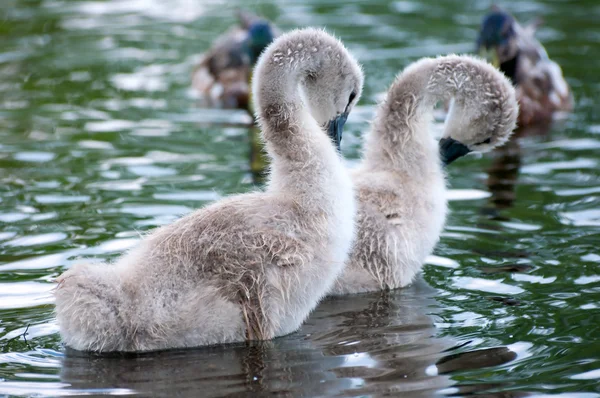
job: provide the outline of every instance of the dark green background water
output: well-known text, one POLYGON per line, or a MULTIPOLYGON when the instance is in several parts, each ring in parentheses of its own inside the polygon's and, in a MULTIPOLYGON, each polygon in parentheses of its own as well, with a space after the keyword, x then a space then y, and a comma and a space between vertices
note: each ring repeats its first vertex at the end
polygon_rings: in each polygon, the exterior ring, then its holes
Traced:
POLYGON ((524 1, 504 5, 523 21, 541 15, 546 23, 538 33, 552 57, 561 64, 576 97, 576 111, 549 131, 526 131, 495 153, 464 159, 450 166, 452 213, 438 248, 417 285, 402 291, 328 300, 321 305, 299 332, 272 342, 145 355, 137 358, 99 358, 63 350, 52 313, 51 280, 80 258, 111 259, 134 243, 140 232, 164 223, 225 194, 252 189, 248 147, 247 116, 242 112, 202 110, 189 90, 190 73, 198 54, 234 21, 234 6, 243 5, 270 17, 283 29, 309 25, 324 26, 341 37, 364 65, 367 83, 361 104, 350 117, 342 150, 352 164, 380 93, 385 90, 399 70, 418 57, 472 50, 479 22, 491 3, 484 1, 353 1, 315 0, 263 1, 121 0, 109 1, 3 0, 0 6, 0 394, 25 395, 129 394, 179 396, 225 395, 352 396, 430 396, 434 394, 513 397, 537 394, 600 397, 600 170, 600 116, 597 103, 600 90, 600 5, 597 1, 524 1))

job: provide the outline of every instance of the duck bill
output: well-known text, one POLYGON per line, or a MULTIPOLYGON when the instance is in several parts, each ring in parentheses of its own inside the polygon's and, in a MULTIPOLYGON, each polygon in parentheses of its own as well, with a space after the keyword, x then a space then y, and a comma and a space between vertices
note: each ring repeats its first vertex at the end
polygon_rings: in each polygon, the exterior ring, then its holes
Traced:
POLYGON ((340 144, 341 144, 343 129, 349 113, 344 113, 329 122, 327 128, 327 132, 329 136, 332 140, 336 147, 338 151, 341 151, 340 144))
POLYGON ((500 67, 500 63, 497 49, 493 48, 488 49, 484 46, 479 47, 479 55, 486 60, 491 63, 494 67, 498 68, 500 67))
POLYGON ((457 159, 471 152, 471 151, 467 146, 456 140, 452 138, 448 137, 449 138, 443 138, 439 141, 440 153, 441 158, 444 165, 448 165, 457 159))

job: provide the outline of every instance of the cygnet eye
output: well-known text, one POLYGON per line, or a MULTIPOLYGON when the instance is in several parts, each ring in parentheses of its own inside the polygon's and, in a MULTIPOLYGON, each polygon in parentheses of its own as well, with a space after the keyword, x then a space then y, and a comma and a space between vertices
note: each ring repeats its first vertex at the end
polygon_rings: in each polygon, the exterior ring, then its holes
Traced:
POLYGON ((356 97, 356 93, 353 91, 352 91, 349 97, 348 106, 356 97))
POLYGON ((346 107, 345 112, 348 112, 349 107, 352 102, 356 97, 356 95, 355 91, 352 91, 349 97, 348 103, 346 107))
POLYGON ((476 145, 480 145, 487 144, 491 143, 491 138, 489 138, 485 140, 475 144, 476 145))

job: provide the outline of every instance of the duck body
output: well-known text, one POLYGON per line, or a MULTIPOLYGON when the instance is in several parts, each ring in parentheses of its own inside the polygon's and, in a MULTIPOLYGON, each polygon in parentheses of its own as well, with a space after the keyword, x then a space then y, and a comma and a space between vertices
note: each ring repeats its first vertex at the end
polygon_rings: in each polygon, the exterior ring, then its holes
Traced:
POLYGON ((520 106, 518 126, 526 126, 550 122, 557 112, 567 112, 573 110, 573 99, 572 94, 559 65, 550 59, 544 47, 535 37, 535 32, 539 23, 533 23, 523 28, 509 13, 496 8, 489 15, 484 18, 477 43, 478 50, 482 55, 486 55, 490 61, 508 76, 516 87, 517 96, 520 106))
POLYGON ((341 43, 321 30, 303 29, 284 35, 270 46, 257 64, 257 76, 253 84, 260 124, 273 167, 265 191, 232 196, 195 211, 173 223, 150 232, 136 247, 112 264, 81 264, 74 266, 59 277, 55 292, 56 314, 62 339, 69 347, 79 350, 103 352, 125 351, 133 352, 268 339, 295 331, 330 288, 347 260, 355 234, 355 203, 352 182, 331 139, 336 138, 338 146, 343 122, 357 100, 362 87, 362 71, 341 43), (297 52, 286 56, 288 48, 296 48, 297 52))
POLYGON ((447 216, 446 183, 442 165, 470 151, 486 151, 505 142, 515 127, 518 109, 514 89, 509 80, 489 64, 468 56, 448 56, 435 59, 423 59, 412 64, 399 75, 388 91, 386 99, 379 105, 371 130, 366 136, 361 163, 352 174, 358 201, 357 224, 357 237, 347 266, 329 294, 338 295, 401 288, 410 284, 439 240, 447 216), (436 102, 454 98, 447 118, 442 142, 438 144, 429 133, 429 124, 433 118, 433 110, 436 102))
POLYGON ((209 51, 202 55, 192 74, 192 85, 211 106, 235 109, 249 109, 250 84, 252 69, 261 53, 279 34, 278 30, 267 20, 247 13, 239 12, 240 24, 218 38, 209 51))

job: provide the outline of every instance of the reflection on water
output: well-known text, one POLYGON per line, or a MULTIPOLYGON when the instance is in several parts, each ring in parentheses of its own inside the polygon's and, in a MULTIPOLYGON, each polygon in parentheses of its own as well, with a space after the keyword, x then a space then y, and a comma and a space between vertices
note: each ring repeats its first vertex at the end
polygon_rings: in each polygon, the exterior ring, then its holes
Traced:
MULTIPOLYGON (((379 388, 378 383, 370 381, 375 375, 393 371, 380 362, 379 351, 394 350, 394 340, 419 344, 419 348, 403 354, 403 347, 395 350, 398 357, 406 356, 405 362, 411 356, 422 361, 423 365, 413 367, 410 372, 422 379, 436 379, 425 375, 425 368, 432 363, 431 356, 439 352, 438 342, 433 335, 432 322, 421 312, 420 319, 424 324, 412 324, 417 315, 411 314, 415 308, 409 305, 404 308, 411 316, 389 319, 390 312, 396 315, 400 305, 400 295, 384 298, 363 296, 356 300, 341 300, 337 303, 328 302, 318 309, 299 333, 269 342, 203 348, 187 351, 177 351, 131 357, 95 357, 71 351, 66 352, 61 372, 61 381, 79 390, 97 389, 106 390, 117 387, 145 394, 151 393, 168 396, 173 385, 177 385, 178 392, 185 396, 197 396, 199 390, 206 396, 246 393, 272 393, 288 395, 301 391, 305 396, 336 395, 364 384, 379 388), (409 326, 409 330, 402 330, 402 319, 409 326), (383 331, 390 343, 381 340, 383 331), (393 327, 386 331, 385 326, 393 327)), ((412 293, 402 294, 410 300, 418 299, 419 294, 414 288, 412 293)), ((436 382, 432 380, 430 384, 434 388, 436 382)))
POLYGON ((420 281, 416 285, 403 291, 362 295, 351 298, 334 298, 326 300, 310 318, 298 333, 268 342, 202 348, 188 351, 174 351, 134 356, 95 356, 68 350, 62 362, 60 380, 71 389, 82 391, 94 390, 115 393, 114 389, 147 394, 170 396, 174 384, 180 396, 196 396, 200 390, 204 396, 250 393, 255 394, 270 394, 314 396, 320 395, 341 396, 384 396, 392 393, 411 392, 411 396, 431 396, 436 391, 454 384, 447 375, 457 371, 501 365, 514 360, 518 355, 506 347, 502 347, 454 353, 464 347, 453 347, 450 339, 438 338, 431 317, 425 313, 436 303, 432 300, 433 290, 420 281))
POLYGON ((518 137, 515 136, 503 146, 492 151, 493 161, 492 165, 487 169, 488 177, 486 183, 491 194, 489 201, 489 207, 483 209, 484 214, 488 215, 494 219, 502 219, 499 213, 502 210, 512 207, 516 197, 515 187, 518 177, 521 164, 521 149, 518 142, 518 137))
MULTIPOLYGON (((449 167, 451 215, 435 255, 429 258, 420 283, 403 291, 329 299, 320 305, 299 332, 271 342, 158 353, 133 357, 97 357, 65 350, 60 343, 52 305, 52 279, 80 260, 108 261, 133 245, 142 233, 225 195, 250 190, 262 179, 256 136, 248 127, 253 120, 246 112, 202 109, 190 92, 190 73, 200 53, 235 20, 234 6, 249 6, 242 1, 8 0, 0 2, 0 369, 0 395, 121 395, 246 396, 455 396, 518 397, 530 394, 562 395, 579 398, 598 397, 600 354, 595 350, 600 332, 600 283, 598 239, 600 231, 600 124, 596 96, 600 89, 597 22, 598 4, 593 0, 516 2, 503 5, 521 21, 540 16, 546 21, 538 33, 552 57, 561 64, 577 99, 576 111, 546 132, 524 131, 492 155, 466 157, 449 167)), ((351 166, 356 163, 362 135, 373 115, 377 95, 385 90, 397 72, 419 57, 472 50, 481 16, 488 10, 489 1, 389 1, 258 0, 251 3, 253 10, 274 20, 283 30, 304 25, 325 25, 343 39, 363 64, 367 78, 363 99, 347 121, 342 149, 351 166)))
POLYGON ((248 128, 249 153, 250 170, 255 184, 260 185, 264 183, 268 167, 268 160, 260 134, 260 129, 256 126, 248 128))
POLYGON ((516 191, 520 169, 522 165, 522 151, 520 141, 523 137, 548 137, 552 126, 548 125, 540 125, 524 128, 520 128, 516 130, 510 140, 505 145, 496 148, 491 152, 492 163, 487 169, 488 178, 486 184, 491 195, 489 199, 489 206, 482 209, 483 213, 496 220, 502 220, 507 221, 507 219, 501 215, 502 210, 511 208, 517 196, 516 191))

